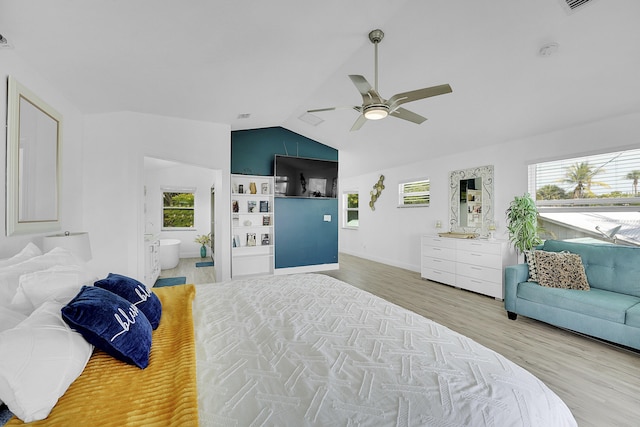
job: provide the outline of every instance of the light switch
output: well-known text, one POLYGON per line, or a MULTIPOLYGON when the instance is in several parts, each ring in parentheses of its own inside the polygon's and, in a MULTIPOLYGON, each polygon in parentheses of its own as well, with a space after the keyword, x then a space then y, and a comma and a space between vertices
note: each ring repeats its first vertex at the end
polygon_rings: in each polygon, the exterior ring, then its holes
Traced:
POLYGON ((326 222, 331 222, 331 215, 324 215, 323 221, 324 220, 326 222))

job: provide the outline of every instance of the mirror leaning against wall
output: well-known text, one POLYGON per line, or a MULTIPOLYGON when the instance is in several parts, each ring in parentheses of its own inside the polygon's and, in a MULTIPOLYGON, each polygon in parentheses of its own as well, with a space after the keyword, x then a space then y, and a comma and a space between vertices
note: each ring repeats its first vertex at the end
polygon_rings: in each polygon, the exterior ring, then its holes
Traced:
POLYGON ((54 231, 60 229, 59 206, 62 127, 62 116, 54 109, 27 88, 10 76, 8 80, 7 135, 7 172, 6 211, 6 236, 54 231))

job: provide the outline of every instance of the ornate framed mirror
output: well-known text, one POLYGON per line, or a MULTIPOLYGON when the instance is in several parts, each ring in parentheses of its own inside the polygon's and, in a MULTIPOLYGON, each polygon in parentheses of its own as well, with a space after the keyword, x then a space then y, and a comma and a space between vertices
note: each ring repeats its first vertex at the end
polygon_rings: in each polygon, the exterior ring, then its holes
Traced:
POLYGON ((450 185, 449 221, 451 232, 476 233, 485 237, 489 232, 488 227, 494 221, 493 182, 493 165, 453 171, 450 174, 450 185))
POLYGON ((10 76, 8 82, 7 141, 6 236, 54 231, 60 229, 59 211, 62 123, 62 116, 54 109, 32 92, 10 76))

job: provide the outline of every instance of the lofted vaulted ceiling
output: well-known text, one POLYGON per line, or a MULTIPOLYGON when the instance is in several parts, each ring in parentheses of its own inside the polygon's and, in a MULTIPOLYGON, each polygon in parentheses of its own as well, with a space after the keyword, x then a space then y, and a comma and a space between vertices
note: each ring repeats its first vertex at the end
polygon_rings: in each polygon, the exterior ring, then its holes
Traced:
POLYGON ((16 55, 37 70, 85 114, 130 111, 230 124, 233 130, 281 126, 338 149, 348 157, 363 159, 350 165, 347 175, 362 173, 524 137, 640 110, 640 2, 636 0, 593 0, 570 14, 561 0, 457 0, 326 0, 322 2, 224 0, 0 0, 0 32, 14 48, 0 50, 0 55, 16 55), (377 27, 386 33, 379 47, 379 90, 383 96, 446 83, 452 85, 453 93, 404 105, 429 119, 420 126, 393 118, 367 123, 358 132, 349 131, 358 114, 349 109, 313 114, 324 121, 316 127, 298 119, 307 109, 362 103, 347 74, 361 74, 373 82, 373 47, 366 35, 377 27), (548 57, 538 54, 544 44, 558 43, 558 51, 548 57))

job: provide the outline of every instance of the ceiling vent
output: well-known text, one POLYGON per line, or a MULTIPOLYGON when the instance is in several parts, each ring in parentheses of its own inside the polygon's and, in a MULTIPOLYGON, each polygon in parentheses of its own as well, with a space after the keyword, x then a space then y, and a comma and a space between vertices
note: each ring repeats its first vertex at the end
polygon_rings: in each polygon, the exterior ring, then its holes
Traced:
POLYGON ((593 3, 597 0, 560 0, 562 4, 564 9, 569 13, 573 13, 590 3, 593 3))

